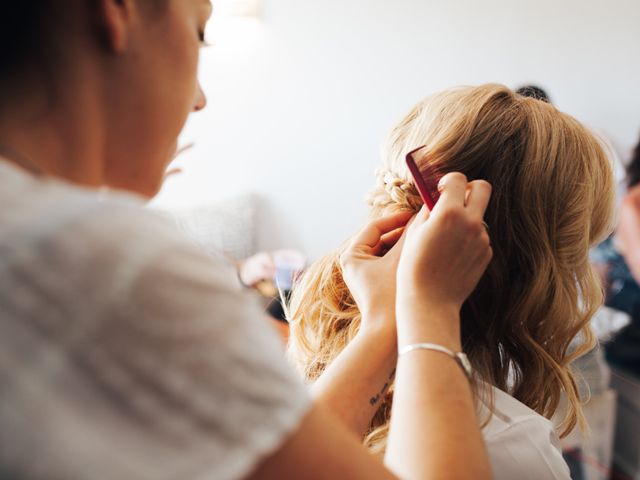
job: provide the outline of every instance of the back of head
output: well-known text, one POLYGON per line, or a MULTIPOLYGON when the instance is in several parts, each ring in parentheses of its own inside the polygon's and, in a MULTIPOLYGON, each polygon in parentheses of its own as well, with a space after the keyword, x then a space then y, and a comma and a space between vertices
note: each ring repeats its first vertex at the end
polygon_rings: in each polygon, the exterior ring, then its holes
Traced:
MULTIPOLYGON (((602 300, 601 288, 588 262, 588 248, 607 235, 611 227, 614 193, 610 161, 599 141, 575 119, 536 99, 521 96, 500 85, 485 85, 477 87, 462 87, 439 93, 418 104, 390 134, 377 184, 371 196, 372 216, 376 217, 396 209, 418 209, 421 203, 404 161, 406 153, 424 144, 416 159, 419 166, 428 166, 440 175, 456 170, 465 173, 470 180, 485 179, 493 185, 493 194, 486 213, 494 255, 491 264, 472 295, 473 311, 465 304, 462 311, 463 345, 481 379, 509 393, 536 411, 549 417, 556 410, 562 390, 567 394, 569 407, 564 427, 568 432, 580 417, 578 394, 568 364, 592 343, 588 321, 602 300), (570 342, 582 331, 585 347, 568 356, 570 342)), ((308 378, 315 378, 356 332, 360 316, 343 283, 337 261, 337 252, 315 264, 302 281, 291 305, 293 357, 304 369, 308 378)), ((388 417, 388 403, 374 419, 372 441, 388 417)))
MULTIPOLYGON (((104 27, 97 21, 101 7, 98 0, 20 0, 3 2, 0 8, 0 86, 0 97, 3 105, 17 94, 32 94, 27 90, 35 86, 44 87, 49 95, 55 96, 59 74, 72 67, 79 59, 75 57, 71 47, 76 44, 87 43, 88 39, 103 41, 105 36, 104 27)), ((150 11, 156 11, 166 4, 167 0, 137 0, 138 5, 150 11)))
POLYGON ((545 90, 538 86, 534 85, 529 85, 518 88, 516 91, 516 93, 523 96, 532 98, 543 101, 548 103, 552 103, 549 96, 545 90))
POLYGON ((56 8, 55 2, 48 0, 23 0, 15 2, 5 2, 0 9, 0 62, 2 66, 2 72, 0 76, 0 88, 6 88, 26 79, 27 71, 31 72, 37 65, 42 65, 52 45, 46 40, 50 40, 51 27, 57 20, 57 13, 66 8, 62 7, 56 8))

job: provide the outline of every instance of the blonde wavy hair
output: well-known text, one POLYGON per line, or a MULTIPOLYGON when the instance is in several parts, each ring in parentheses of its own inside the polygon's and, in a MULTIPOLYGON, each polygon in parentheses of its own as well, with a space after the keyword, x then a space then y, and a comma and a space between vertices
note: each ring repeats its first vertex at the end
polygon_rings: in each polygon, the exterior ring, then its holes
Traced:
MULTIPOLYGON (((498 387, 548 419, 555 413, 563 394, 567 401, 566 415, 560 426, 562 436, 584 422, 576 379, 570 368, 571 362, 592 348, 595 342, 588 322, 603 300, 601 286, 588 261, 589 247, 607 237, 613 223, 614 183, 609 157, 600 140, 572 117, 539 100, 522 97, 504 86, 490 84, 476 87, 459 87, 436 94, 419 103, 391 132, 383 155, 383 165, 377 176, 377 184, 370 197, 372 219, 396 210, 418 210, 422 204, 404 161, 406 153, 424 144, 415 161, 424 169, 428 165, 440 175, 456 170, 465 173, 469 179, 485 179, 493 185, 493 194, 484 219, 489 225, 494 258, 472 295, 461 312, 463 348, 471 360, 479 380, 498 387), (583 344, 569 353, 569 345, 578 335, 583 344)), ((344 245, 312 265, 295 287, 289 307, 291 330, 289 356, 308 381, 312 383, 355 336, 360 324, 360 313, 342 278, 339 260, 344 245)), ((385 450, 393 391, 390 387, 363 440, 373 453, 385 450)))

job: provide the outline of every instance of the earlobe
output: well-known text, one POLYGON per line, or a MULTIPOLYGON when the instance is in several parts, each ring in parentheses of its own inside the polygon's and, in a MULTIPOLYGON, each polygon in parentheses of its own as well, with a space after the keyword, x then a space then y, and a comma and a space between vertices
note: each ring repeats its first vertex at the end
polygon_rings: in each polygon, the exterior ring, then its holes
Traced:
POLYGON ((133 6, 131 0, 98 0, 98 19, 103 27, 108 48, 116 53, 121 52, 126 48, 128 42, 129 32, 133 11, 133 6))

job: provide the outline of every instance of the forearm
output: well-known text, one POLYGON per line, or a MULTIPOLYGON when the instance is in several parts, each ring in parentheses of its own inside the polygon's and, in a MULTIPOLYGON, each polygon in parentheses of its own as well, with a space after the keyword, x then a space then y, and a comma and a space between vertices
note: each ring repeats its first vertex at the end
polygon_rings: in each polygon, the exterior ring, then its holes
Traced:
POLYGON ((395 336, 382 331, 361 331, 326 369, 312 387, 312 393, 317 401, 339 418, 345 426, 359 437, 364 434, 373 416, 379 407, 393 378, 397 356, 395 336))
MULTIPOLYGON (((492 478, 484 443, 479 430, 470 384, 462 369, 455 360, 443 353, 425 350, 415 350, 402 356, 398 361, 389 439, 385 459, 386 465, 400 478, 472 478, 479 479, 492 478)), ((400 345, 424 342, 434 342, 459 352, 459 342, 451 332, 437 326, 456 321, 455 313, 438 314, 423 312, 422 316, 411 323, 418 326, 412 329, 402 329, 399 333, 400 345)), ((415 309, 412 315, 420 315, 419 309, 415 309)))

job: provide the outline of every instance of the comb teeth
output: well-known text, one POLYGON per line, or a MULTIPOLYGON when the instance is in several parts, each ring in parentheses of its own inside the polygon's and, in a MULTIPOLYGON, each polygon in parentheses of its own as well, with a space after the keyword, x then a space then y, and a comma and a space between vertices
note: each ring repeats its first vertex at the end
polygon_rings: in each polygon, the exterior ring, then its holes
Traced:
POLYGON ((434 205, 439 200, 440 194, 438 187, 439 182, 441 177, 436 171, 434 167, 428 164, 422 171, 422 176, 425 182, 426 187, 429 193, 434 205))
POLYGON ((425 205, 431 210, 433 209, 440 196, 438 189, 438 183, 440 179, 440 175, 435 170, 432 166, 428 165, 421 170, 418 167, 412 155, 424 147, 420 147, 406 154, 406 162, 414 180, 414 182, 425 205))

